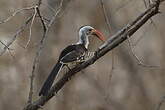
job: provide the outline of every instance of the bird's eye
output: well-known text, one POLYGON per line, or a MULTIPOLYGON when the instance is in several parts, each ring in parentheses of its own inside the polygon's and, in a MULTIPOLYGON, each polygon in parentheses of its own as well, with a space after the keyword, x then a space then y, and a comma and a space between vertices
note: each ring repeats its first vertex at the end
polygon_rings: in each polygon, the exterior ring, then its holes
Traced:
POLYGON ((87 32, 88 35, 91 34, 92 29, 89 29, 87 32))
POLYGON ((89 31, 92 31, 92 29, 89 29, 89 31))

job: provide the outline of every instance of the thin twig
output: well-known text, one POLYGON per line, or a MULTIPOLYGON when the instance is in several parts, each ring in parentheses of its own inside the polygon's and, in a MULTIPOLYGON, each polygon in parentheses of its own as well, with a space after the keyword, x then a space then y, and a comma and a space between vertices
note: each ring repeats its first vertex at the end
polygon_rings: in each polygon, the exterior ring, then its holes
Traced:
POLYGON ((9 53, 12 58, 15 58, 13 54, 12 55, 11 50, 14 50, 10 48, 4 43, 0 40, 0 43, 5 46, 3 47, 7 47, 5 48, 7 49, 9 53))
MULTIPOLYGON (((32 70, 30 78, 30 88, 29 92, 28 103, 26 104, 31 104, 32 103, 33 93, 33 86, 35 75, 34 73, 37 65, 38 63, 38 56, 41 54, 37 52, 33 62, 32 70)), ((36 10, 34 10, 34 14, 33 14, 31 23, 30 27, 30 31, 29 38, 28 42, 26 46, 28 46, 29 43, 31 38, 31 30, 34 20, 36 16, 37 13, 40 18, 40 19, 42 23, 42 17, 39 9, 42 2, 42 0, 39 0, 37 5, 36 5, 34 9, 36 10)), ((43 36, 45 36, 46 30, 45 28, 44 31, 43 36)), ((45 27, 45 24, 42 26, 45 27)))
POLYGON ((9 50, 11 49, 4 43, 0 40, 0 42, 3 46, 4 44, 4 48, 5 47, 9 50))
MULTIPOLYGON (((145 0, 143 0, 145 7, 145 8, 149 8, 147 7, 151 4, 150 2, 152 1, 149 0, 148 3, 149 5, 147 5, 147 1, 145 0)), ((151 17, 150 20, 154 27, 155 26, 156 28, 156 26, 153 20, 152 19, 151 17)))
POLYGON ((43 48, 44 43, 47 36, 47 34, 51 26, 56 19, 56 18, 60 12, 62 8, 63 0, 61 0, 60 6, 59 7, 55 14, 52 18, 49 24, 48 25, 47 27, 46 24, 44 21, 42 16, 41 15, 39 8, 37 8, 37 12, 40 18, 44 31, 43 36, 40 42, 39 47, 37 51, 34 59, 32 73, 34 72, 38 62, 40 54, 43 48))
POLYGON ((106 25, 107 25, 108 31, 110 34, 111 32, 111 28, 109 20, 105 6, 103 0, 100 0, 100 2, 103 13, 106 25))
POLYGON ((12 44, 16 39, 21 32, 24 31, 25 28, 32 19, 32 16, 30 16, 25 22, 23 25, 22 24, 20 28, 18 28, 18 29, 11 40, 8 42, 7 43, 5 47, 4 46, 3 50, 0 51, 0 57, 4 52, 5 54, 6 50, 11 46, 9 45, 13 45, 12 44))
POLYGON ((12 19, 15 15, 25 10, 29 10, 34 9, 35 6, 31 6, 31 7, 22 8, 17 10, 11 15, 4 20, 2 21, 0 21, 0 24, 5 23, 12 19))
MULTIPOLYGON (((134 46, 135 47, 145 35, 147 32, 147 30, 150 28, 146 28, 148 29, 145 29, 144 34, 140 36, 138 40, 131 46, 134 46)), ((153 24, 154 27, 157 28, 156 25, 152 19, 151 17, 150 20, 151 22, 148 27, 150 27, 150 24, 153 24)), ((145 0, 143 0, 145 7, 146 8, 148 8, 147 1, 145 0)), ((149 0, 148 2, 150 7, 151 1, 149 0)), ((152 1, 152 3, 153 3, 153 2, 152 1)))
POLYGON ((133 47, 137 46, 137 44, 141 41, 144 36, 145 38, 145 36, 148 32, 150 28, 152 23, 150 23, 144 30, 142 34, 143 35, 140 35, 138 39, 135 41, 136 42, 132 44, 133 47))
POLYGON ((31 22, 29 29, 29 34, 28 41, 25 47, 26 48, 27 48, 31 40, 32 34, 32 28, 34 21, 34 20, 36 16, 37 12, 36 8, 39 6, 35 6, 34 8, 34 12, 31 22))
POLYGON ((43 27, 44 33, 47 29, 47 27, 45 21, 44 22, 45 18, 41 15, 40 9, 39 11, 39 7, 37 7, 36 10, 40 19, 41 22, 43 27))
MULTIPOLYGON (((111 33, 111 30, 110 21, 108 17, 107 13, 103 0, 100 0, 101 5, 103 12, 105 20, 109 34, 111 33)), ((113 49, 111 55, 112 53, 112 66, 110 74, 111 73, 109 76, 111 79, 112 75, 112 72, 114 68, 114 61, 115 63, 114 58, 114 54, 113 49)))
MULTIPOLYGON (((34 74, 31 74, 30 79, 30 88, 28 100, 28 104, 32 103, 33 93, 33 86, 34 74)), ((32 26, 33 22, 36 15, 36 9, 35 7, 35 12, 33 16, 32 14, 31 20, 31 24, 30 29, 32 26)), ((29 39, 30 39, 30 38, 29 37, 29 39)), ((30 41, 29 40, 29 42, 30 42, 30 41)), ((26 48, 26 47, 25 46, 25 48, 26 48)))
POLYGON ((143 0, 143 2, 146 8, 148 7, 147 4, 146 0, 143 0))
POLYGON ((61 10, 63 5, 63 1, 65 0, 61 0, 60 4, 55 14, 52 18, 49 24, 48 23, 48 28, 51 26, 57 17, 61 10))
POLYGON ((49 9, 54 13, 56 13, 55 9, 48 4, 43 3, 41 4, 45 6, 49 8, 47 9, 49 9))
MULTIPOLYGON (((100 0, 100 3, 103 11, 105 22, 106 23, 109 34, 111 33, 111 28, 109 20, 106 9, 104 3, 104 1, 102 0, 100 0)), ((111 69, 109 75, 109 76, 108 79, 109 77, 108 82, 108 87, 106 88, 110 88, 110 82, 112 78, 114 67, 114 54, 113 49, 111 55, 112 53, 112 62, 111 60, 112 64, 111 69)), ((110 97, 109 94, 109 93, 105 94, 108 95, 106 97, 108 101, 110 97)))
POLYGON ((44 21, 42 16, 41 15, 39 8, 37 8, 37 12, 40 18, 44 31, 43 36, 40 42, 39 47, 37 51, 34 59, 32 73, 34 72, 38 62, 40 54, 43 48, 44 43, 47 36, 47 34, 51 26, 56 19, 57 16, 60 12, 62 8, 63 0, 61 0, 60 6, 59 7, 55 14, 52 18, 49 24, 48 25, 47 27, 46 24, 44 21))
POLYGON ((148 65, 142 62, 145 62, 143 61, 138 57, 134 51, 134 46, 133 48, 132 42, 129 36, 130 35, 127 35, 128 43, 131 50, 132 55, 135 57, 138 62, 138 64, 144 67, 149 67, 154 68, 152 67, 157 67, 159 66, 148 65))
POLYGON ((57 11, 53 17, 52 18, 49 24, 47 25, 50 27, 47 27, 45 22, 44 21, 39 8, 40 7, 36 7, 36 11, 40 19, 43 29, 43 35, 41 41, 40 39, 40 43, 35 56, 34 59, 32 67, 32 70, 30 80, 30 84, 29 99, 28 104, 31 104, 33 95, 33 90, 34 76, 35 73, 34 73, 39 62, 39 58, 41 53, 44 46, 44 43, 47 36, 47 34, 51 26, 56 19, 56 16, 59 14, 62 7, 63 0, 61 0, 60 6, 59 7, 57 11))

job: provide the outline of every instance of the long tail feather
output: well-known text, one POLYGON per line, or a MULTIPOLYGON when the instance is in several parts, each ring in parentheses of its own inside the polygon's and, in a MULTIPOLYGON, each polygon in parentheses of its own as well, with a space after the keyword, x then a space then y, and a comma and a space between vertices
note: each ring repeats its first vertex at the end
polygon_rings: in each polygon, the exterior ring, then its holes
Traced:
POLYGON ((46 80, 43 85, 39 93, 39 96, 43 95, 43 96, 47 95, 47 94, 51 87, 57 75, 60 71, 60 70, 63 66, 63 64, 59 62, 55 65, 55 66, 46 80))

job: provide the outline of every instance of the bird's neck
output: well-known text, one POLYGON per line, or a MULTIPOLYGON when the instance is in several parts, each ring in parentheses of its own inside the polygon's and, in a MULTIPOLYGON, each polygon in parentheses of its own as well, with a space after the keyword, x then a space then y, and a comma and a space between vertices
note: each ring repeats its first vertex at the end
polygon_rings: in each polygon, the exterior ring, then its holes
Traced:
POLYGON ((89 41, 88 36, 87 36, 83 34, 81 35, 79 35, 79 40, 77 44, 83 44, 84 45, 86 49, 88 49, 89 41))

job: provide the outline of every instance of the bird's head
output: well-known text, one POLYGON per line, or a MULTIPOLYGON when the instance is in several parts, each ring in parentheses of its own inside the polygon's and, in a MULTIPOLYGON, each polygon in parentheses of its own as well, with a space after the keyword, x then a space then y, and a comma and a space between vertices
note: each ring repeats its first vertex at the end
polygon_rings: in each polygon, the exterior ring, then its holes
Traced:
POLYGON ((88 37, 92 36, 96 36, 98 38, 102 41, 105 41, 105 38, 101 32, 97 30, 90 26, 82 26, 79 30, 79 43, 80 43, 84 44, 86 48, 88 48, 89 42, 89 41, 88 37))

